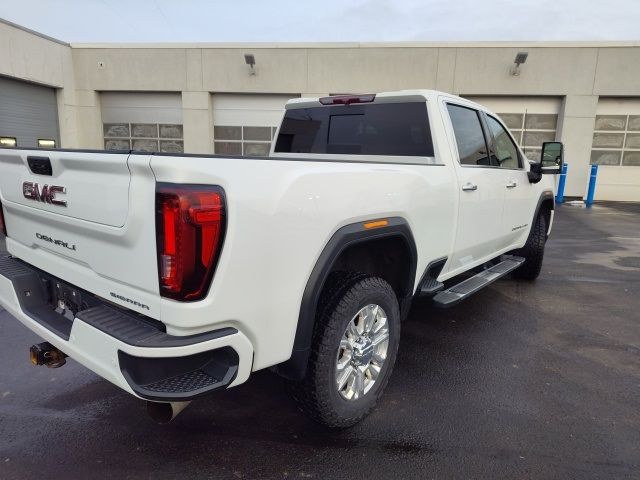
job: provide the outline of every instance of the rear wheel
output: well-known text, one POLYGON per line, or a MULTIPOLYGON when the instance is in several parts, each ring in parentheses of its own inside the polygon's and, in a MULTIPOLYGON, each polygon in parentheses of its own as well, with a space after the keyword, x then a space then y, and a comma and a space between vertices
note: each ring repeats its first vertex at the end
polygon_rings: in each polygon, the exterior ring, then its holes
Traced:
POLYGON ((540 274, 544 253, 544 249, 546 241, 547 224, 545 215, 541 213, 537 218, 530 232, 526 243, 524 247, 513 252, 514 255, 525 258, 525 262, 513 272, 515 278, 526 280, 535 280, 540 274))
POLYGON ((317 421, 333 428, 342 428, 352 426, 366 416, 376 404, 388 381, 396 358, 400 332, 400 317, 397 299, 391 286, 383 279, 366 275, 341 272, 332 274, 321 296, 316 321, 311 355, 305 380, 293 384, 294 397, 304 411, 317 421))

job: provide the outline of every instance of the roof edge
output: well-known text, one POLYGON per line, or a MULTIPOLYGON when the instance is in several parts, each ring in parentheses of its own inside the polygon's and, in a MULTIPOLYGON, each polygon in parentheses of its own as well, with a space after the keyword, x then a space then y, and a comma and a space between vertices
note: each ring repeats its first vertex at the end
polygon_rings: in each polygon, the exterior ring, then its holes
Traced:
POLYGON ((36 31, 15 23, 3 18, 0 18, 0 23, 7 25, 30 34, 41 38, 67 47, 71 47, 70 44, 53 37, 44 34, 36 31))
POLYGON ((223 49, 318 49, 329 48, 333 49, 360 48, 486 48, 490 47, 497 48, 611 48, 640 47, 640 40, 632 41, 512 41, 440 42, 245 42, 199 42, 153 43, 149 42, 135 43, 83 43, 73 42, 69 45, 74 49, 193 49, 214 48, 223 49))

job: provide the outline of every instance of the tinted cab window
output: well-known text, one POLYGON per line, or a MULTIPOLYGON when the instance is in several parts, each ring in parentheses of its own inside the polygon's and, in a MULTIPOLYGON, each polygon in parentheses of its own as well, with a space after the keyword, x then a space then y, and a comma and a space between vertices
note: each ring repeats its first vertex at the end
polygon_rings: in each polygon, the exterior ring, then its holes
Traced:
POLYGON ((475 110, 457 105, 448 104, 447 107, 452 124, 458 150, 460 163, 463 165, 486 166, 497 166, 497 164, 492 164, 493 159, 488 154, 488 150, 484 135, 479 112, 475 110))
POLYGON ((410 103, 394 103, 343 105, 290 109, 286 111, 275 146, 275 152, 288 153, 341 154, 364 155, 411 156, 431 157, 434 153, 427 112, 425 103, 412 102, 410 103))

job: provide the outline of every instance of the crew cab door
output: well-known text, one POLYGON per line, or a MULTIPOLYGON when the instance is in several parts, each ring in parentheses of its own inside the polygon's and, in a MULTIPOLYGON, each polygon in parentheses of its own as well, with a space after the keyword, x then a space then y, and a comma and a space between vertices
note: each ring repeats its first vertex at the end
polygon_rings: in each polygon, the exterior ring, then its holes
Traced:
POLYGON ((534 186, 529 182, 526 170, 524 168, 524 156, 519 150, 515 142, 504 125, 495 117, 489 114, 483 113, 489 135, 490 148, 491 156, 503 174, 505 194, 502 225, 503 241, 506 247, 520 243, 528 234, 530 227, 533 204, 536 200, 534 193, 534 186))
POLYGON ((450 145, 457 160, 454 164, 456 170, 459 201, 457 228, 454 245, 449 264, 450 272, 467 269, 472 264, 489 257, 505 245, 502 222, 506 187, 506 175, 504 170, 499 168, 494 157, 490 153, 486 126, 480 111, 463 105, 447 102, 445 106, 450 120, 450 145))

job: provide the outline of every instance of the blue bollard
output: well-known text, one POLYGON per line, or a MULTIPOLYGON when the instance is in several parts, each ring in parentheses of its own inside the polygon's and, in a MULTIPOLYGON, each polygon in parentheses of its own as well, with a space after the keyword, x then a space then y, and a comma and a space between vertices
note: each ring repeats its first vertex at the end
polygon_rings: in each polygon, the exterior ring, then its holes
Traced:
POLYGON ((564 203, 564 192, 565 188, 568 165, 567 163, 564 163, 561 170, 556 197, 555 199, 556 203, 564 203))
POLYGON ((597 174, 598 170, 598 165, 591 165, 591 170, 588 188, 587 197, 585 201, 586 206, 589 207, 593 205, 595 192, 597 174))

